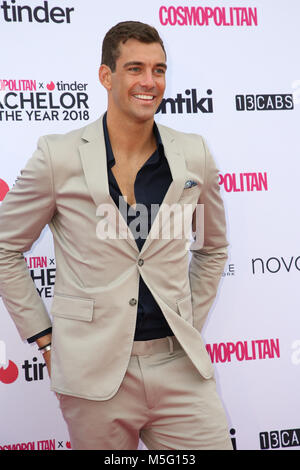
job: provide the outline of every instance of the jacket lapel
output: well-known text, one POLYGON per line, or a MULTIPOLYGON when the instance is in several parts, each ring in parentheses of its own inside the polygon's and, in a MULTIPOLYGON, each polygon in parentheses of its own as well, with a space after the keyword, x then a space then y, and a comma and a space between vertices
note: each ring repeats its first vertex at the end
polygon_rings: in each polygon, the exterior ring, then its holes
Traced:
POLYGON ((165 207, 169 207, 177 203, 183 191, 186 173, 186 165, 183 153, 178 142, 170 132, 163 126, 157 124, 164 148, 164 152, 169 164, 172 177, 172 181, 170 185, 152 225, 151 229, 141 251, 141 254, 145 252, 150 245, 154 240, 159 238, 161 231, 161 214, 165 207))
POLYGON ((102 117, 86 127, 82 136, 84 142, 79 148, 80 155, 87 186, 97 208, 101 205, 108 204, 114 208, 115 217, 110 218, 110 223, 113 224, 113 233, 116 233, 116 238, 125 240, 138 252, 138 248, 132 234, 127 225, 122 215, 118 209, 110 195, 107 174, 107 163, 105 142, 102 124, 102 117))
MULTIPOLYGON (((119 233, 138 252, 138 248, 134 239, 132 233, 123 217, 119 211, 110 195, 107 174, 107 164, 105 143, 101 117, 97 120, 86 127, 83 133, 82 138, 84 142, 79 148, 84 174, 88 188, 97 208, 102 204, 112 204, 116 211, 117 216, 115 218, 116 227, 115 227, 117 238, 119 233), (127 237, 123 235, 127 233, 127 237)), ((162 204, 155 218, 150 231, 141 251, 141 254, 144 253, 153 241, 158 238, 161 230, 160 223, 160 216, 164 206, 171 206, 177 203, 182 193, 184 187, 186 168, 185 159, 178 143, 173 136, 165 127, 158 124, 158 127, 164 148, 166 158, 167 158, 173 180, 169 187, 162 204)))
POLYGON ((102 120, 101 118, 86 127, 82 136, 84 143, 79 148, 83 169, 89 191, 97 207, 101 204, 109 202, 109 191, 107 175, 107 167, 104 137, 102 127, 102 120))

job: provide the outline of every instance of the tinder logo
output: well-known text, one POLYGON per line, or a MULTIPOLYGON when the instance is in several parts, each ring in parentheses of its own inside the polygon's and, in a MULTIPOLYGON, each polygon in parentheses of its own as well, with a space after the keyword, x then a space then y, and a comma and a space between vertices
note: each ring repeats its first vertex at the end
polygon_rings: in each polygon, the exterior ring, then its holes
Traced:
POLYGON ((7 184, 4 180, 0 179, 0 201, 4 201, 3 200, 9 190, 9 186, 7 184))
POLYGON ((6 346, 4 341, 0 341, 0 382, 1 382, 5 384, 9 384, 13 383, 17 379, 19 374, 18 369, 15 363, 9 360, 7 365, 6 352, 6 346))
POLYGON ((49 91, 53 91, 55 89, 55 85, 53 81, 51 81, 51 82, 47 84, 47 88, 49 91))

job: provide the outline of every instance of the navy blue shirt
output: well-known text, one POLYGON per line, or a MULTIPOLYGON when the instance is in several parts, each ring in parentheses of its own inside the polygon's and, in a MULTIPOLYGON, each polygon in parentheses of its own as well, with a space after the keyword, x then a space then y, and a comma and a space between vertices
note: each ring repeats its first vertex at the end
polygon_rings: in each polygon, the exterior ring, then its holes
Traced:
MULTIPOLYGON (((157 126, 154 124, 153 130, 157 144, 157 148, 140 169, 137 174, 134 186, 134 190, 137 207, 139 203, 147 207, 147 220, 142 225, 141 231, 138 226, 133 224, 136 228, 136 235, 141 235, 135 237, 136 243, 140 252, 151 227, 154 217, 155 211, 151 210, 151 204, 155 204, 156 211, 161 204, 172 180, 170 169, 165 155, 163 146, 157 126)), ((155 339, 174 335, 168 324, 161 310, 141 276, 140 277, 136 328, 134 341, 155 339)), ((121 193, 120 189, 111 169, 115 165, 115 160, 110 143, 105 114, 103 118, 103 128, 106 146, 107 166, 109 189, 110 195, 119 209, 119 198, 123 198, 122 208, 126 207, 127 213, 123 215, 129 226, 137 216, 141 221, 140 212, 135 210, 127 204, 121 193)), ((48 333, 51 333, 51 328, 48 329, 28 339, 28 342, 33 343, 38 338, 48 333)))
MULTIPOLYGON (((157 148, 140 169, 137 174, 134 185, 134 190, 137 207, 136 212, 123 198, 122 208, 126 207, 127 213, 123 215, 128 224, 136 228, 135 240, 140 252, 154 220, 153 211, 151 215, 151 205, 154 204, 157 211, 162 202, 172 180, 171 172, 166 158, 164 154, 164 149, 157 126, 154 124, 153 130, 157 144, 157 148), (141 228, 134 224, 134 220, 137 216, 141 220, 138 204, 143 204, 147 209, 147 216, 148 220, 143 223, 141 228)), ((141 276, 140 277, 136 328, 134 341, 155 339, 173 335, 173 333, 168 324, 161 310, 141 276)), ((117 207, 120 208, 119 199, 123 197, 112 171, 115 161, 109 138, 105 114, 103 120, 103 128, 106 146, 109 192, 117 207)))

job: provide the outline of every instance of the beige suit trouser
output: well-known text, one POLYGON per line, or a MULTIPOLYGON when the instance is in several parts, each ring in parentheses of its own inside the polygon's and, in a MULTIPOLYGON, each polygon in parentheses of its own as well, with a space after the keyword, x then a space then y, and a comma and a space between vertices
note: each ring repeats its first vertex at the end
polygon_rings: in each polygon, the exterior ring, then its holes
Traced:
POLYGON ((118 392, 111 399, 104 401, 96 401, 59 394, 60 406, 69 431, 72 449, 77 450, 137 450, 140 438, 149 450, 172 449, 232 450, 225 413, 217 392, 214 379, 203 379, 177 341, 175 337, 135 342, 127 371, 118 392))

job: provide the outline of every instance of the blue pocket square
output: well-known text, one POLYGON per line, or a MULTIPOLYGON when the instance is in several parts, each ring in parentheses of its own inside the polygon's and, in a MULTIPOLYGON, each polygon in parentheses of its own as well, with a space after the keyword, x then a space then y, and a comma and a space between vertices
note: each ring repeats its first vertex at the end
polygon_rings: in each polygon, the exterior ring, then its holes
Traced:
POLYGON ((188 180, 185 182, 184 189, 187 189, 197 185, 198 184, 194 181, 192 180, 188 180))

